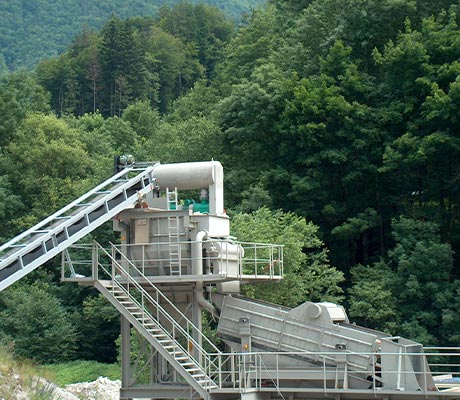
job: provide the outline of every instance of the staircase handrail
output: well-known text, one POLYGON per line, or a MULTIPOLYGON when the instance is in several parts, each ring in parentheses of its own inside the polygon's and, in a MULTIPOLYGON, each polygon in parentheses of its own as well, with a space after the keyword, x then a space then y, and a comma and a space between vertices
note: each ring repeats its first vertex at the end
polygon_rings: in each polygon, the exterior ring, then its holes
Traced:
MULTIPOLYGON (((200 330, 176 307, 174 303, 157 288, 145 275, 139 268, 137 268, 127 256, 110 241, 111 248, 121 255, 122 258, 138 273, 140 277, 144 279, 147 284, 176 312, 183 318, 187 325, 196 331, 212 348, 215 353, 219 353, 221 352, 206 336, 202 334, 201 330, 200 330)), ((149 293, 145 291, 143 287, 137 283, 135 279, 133 279, 129 274, 129 276, 135 284, 137 288, 138 286, 145 292, 146 296, 151 297, 149 293)), ((162 310, 167 313, 165 309, 162 310)), ((162 306, 159 304, 160 308, 162 306)), ((172 319, 176 322, 172 317, 172 319)))
MULTIPOLYGON (((169 313, 150 295, 108 251, 98 243, 94 242, 98 249, 102 250, 116 265, 120 272, 124 273, 130 284, 136 287, 142 295, 154 305, 161 313, 183 336, 189 340, 198 351, 206 358, 208 366, 214 365, 214 367, 218 367, 211 361, 211 358, 207 351, 201 346, 195 340, 175 319, 171 317, 169 313)), ((146 282, 153 288, 156 294, 167 302, 186 322, 188 327, 190 327, 196 331, 212 348, 217 354, 222 352, 179 310, 157 287, 152 284, 133 263, 110 242, 112 250, 116 249, 121 255, 135 271, 139 273, 139 277, 144 278, 146 282)), ((122 285, 115 277, 114 274, 110 273, 98 260, 98 265, 108 274, 112 277, 112 281, 118 286, 126 292, 125 288, 122 285)), ((190 352, 188 349, 184 349, 179 343, 178 345, 187 355, 197 363, 197 365, 201 365, 190 352)), ((157 320, 144 308, 143 311, 155 321, 157 320)), ((131 299, 141 306, 136 299, 127 292, 131 299)))
MULTIPOLYGON (((170 322, 171 320, 165 310, 161 309, 153 299, 145 293, 141 293, 143 297, 141 303, 119 282, 116 279, 112 278, 112 287, 116 287, 126 294, 132 303, 139 307, 142 312, 142 319, 141 324, 146 322, 147 319, 151 319, 151 321, 155 322, 160 326, 162 325, 157 321, 158 317, 156 319, 145 307, 144 298, 157 308, 158 312, 163 316, 167 317, 170 322)), ((211 377, 211 371, 208 365, 212 365, 216 369, 216 364, 211 362, 211 358, 208 359, 207 355, 203 350, 201 353, 206 362, 206 366, 204 369, 203 367, 184 346, 177 342, 175 333, 177 327, 181 325, 173 324, 172 329, 172 333, 164 328, 162 329, 162 333, 175 345, 174 350, 174 354, 178 349, 188 356, 191 361, 192 359, 197 367, 198 365, 205 374, 207 383, 214 383, 211 377)), ((110 271, 104 267, 104 265, 98 261, 98 266, 105 272, 110 275, 110 271)), ((189 341, 190 339, 182 328, 181 332, 189 341)), ((112 260, 117 264, 116 260, 112 260)), ((108 255, 110 255, 106 252, 104 253, 108 255)), ((172 357, 175 358, 173 353, 172 357)))

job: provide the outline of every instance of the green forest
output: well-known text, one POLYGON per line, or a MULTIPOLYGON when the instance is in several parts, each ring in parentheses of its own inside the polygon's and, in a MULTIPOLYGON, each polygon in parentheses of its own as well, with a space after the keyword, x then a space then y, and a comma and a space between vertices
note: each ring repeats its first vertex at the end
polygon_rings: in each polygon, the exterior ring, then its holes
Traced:
MULTIPOLYGON (((285 279, 279 284, 245 286, 246 294, 292 307, 307 301, 336 301, 345 306, 352 322, 436 346, 460 346, 460 335, 460 117, 460 2, 447 0, 273 0, 249 12, 239 24, 213 6, 183 2, 159 9, 154 17, 110 15, 99 30, 82 30, 59 56, 41 61, 33 71, 2 72, 0 87, 0 243, 8 240, 80 195, 112 174, 114 155, 132 153, 138 160, 172 162, 218 160, 224 165, 226 210, 232 219, 232 234, 243 240, 285 244, 285 279)), ((77 359, 116 362, 119 325, 117 312, 90 288, 60 283, 60 260, 51 261, 0 294, 0 341, 14 346, 15 353, 51 364, 77 359)), ((93 236, 102 243, 114 240, 110 225, 99 229, 93 236)))
MULTIPOLYGON (((182 0, 100 0, 96 2, 85 0, 29 0, 25 1, 13 0, 0 0, 0 69, 16 70, 22 68, 34 68, 39 61, 59 54, 65 50, 76 34, 80 32, 84 26, 86 30, 99 30, 111 15, 115 15, 121 18, 125 18, 137 16, 154 17, 163 6, 170 6, 182 0)), ((224 11, 226 15, 234 21, 239 21, 241 14, 262 3, 262 0, 191 0, 192 3, 203 3, 214 6, 224 11)))

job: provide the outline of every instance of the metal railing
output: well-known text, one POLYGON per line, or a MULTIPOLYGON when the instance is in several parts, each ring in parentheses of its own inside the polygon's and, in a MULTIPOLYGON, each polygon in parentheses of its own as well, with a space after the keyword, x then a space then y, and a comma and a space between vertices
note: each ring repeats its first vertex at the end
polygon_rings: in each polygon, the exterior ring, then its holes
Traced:
POLYGON ((207 275, 214 275, 239 279, 243 277, 248 279, 262 277, 273 279, 281 279, 283 274, 283 246, 270 244, 239 242, 221 239, 208 239, 200 242, 190 241, 161 242, 142 244, 117 245, 117 247, 130 255, 130 261, 148 276, 157 276, 167 274, 172 261, 179 265, 179 273, 174 276, 191 275, 192 264, 197 260, 191 254, 191 246, 196 243, 200 243, 207 250, 203 256, 199 255, 204 265, 203 273, 207 275), (170 255, 171 244, 175 246, 175 252, 180 255, 173 260, 170 255))
POLYGON ((74 244, 61 253, 61 281, 71 281, 76 278, 92 280, 92 267, 93 243, 85 243, 83 244, 74 244))
POLYGON ((144 168, 131 168, 124 170, 113 176, 26 231, 18 235, 6 243, 0 245, 0 291, 6 288, 87 235, 125 209, 134 205, 138 197, 157 189, 156 181, 152 174, 156 166, 152 165, 144 168))
POLYGON ((241 274, 247 277, 252 275, 255 278, 262 276, 268 276, 273 279, 278 279, 283 276, 283 268, 284 264, 283 253, 283 245, 279 245, 247 242, 237 242, 244 249, 244 255, 241 260, 241 274))
POLYGON ((338 351, 332 352, 258 352, 209 354, 215 364, 219 365, 219 377, 216 381, 221 389, 228 389, 242 393, 248 389, 263 391, 275 391, 279 393, 300 390, 306 391, 311 382, 311 392, 322 392, 326 394, 333 390, 341 389, 345 391, 360 390, 375 394, 381 390, 407 391, 407 388, 396 386, 396 382, 404 382, 406 377, 413 376, 426 384, 413 390, 421 394, 440 397, 445 396, 454 388, 460 390, 460 348, 427 348, 427 352, 402 354, 406 361, 411 357, 421 357, 429 362, 418 371, 414 371, 410 362, 399 364, 393 369, 386 367, 383 372, 379 363, 385 356, 400 357, 401 353, 377 352, 360 353, 338 351), (368 356, 372 362, 369 371, 365 372, 361 369, 354 369, 346 362, 347 356, 368 356), (297 359, 316 359, 315 363, 294 366, 290 367, 286 365, 286 357, 291 357, 297 359), (361 381, 363 387, 359 388, 348 385, 352 377, 361 381), (343 360, 343 362, 331 363, 331 359, 343 360), (299 385, 300 380, 304 381, 304 385, 299 385), (427 384, 434 381, 434 385, 427 384), (388 380, 382 379, 382 375, 388 380))
MULTIPOLYGON (((128 256, 131 264, 137 268, 143 275, 150 277, 174 275, 180 277, 192 274, 192 264, 198 259, 191 256, 191 246, 195 243, 201 243, 206 252, 200 259, 203 263, 203 274, 210 278, 259 279, 278 280, 283 278, 283 246, 270 244, 239 242, 220 239, 209 239, 201 242, 187 241, 173 242, 174 246, 178 247, 176 259, 171 258, 170 249, 172 242, 163 242, 140 244, 131 244, 113 245, 120 253, 128 256), (172 261, 177 262, 179 273, 173 273, 170 267, 172 261)), ((89 276, 88 265, 91 265, 91 244, 78 244, 71 247, 63 260, 63 279, 74 276, 75 274, 89 276)))

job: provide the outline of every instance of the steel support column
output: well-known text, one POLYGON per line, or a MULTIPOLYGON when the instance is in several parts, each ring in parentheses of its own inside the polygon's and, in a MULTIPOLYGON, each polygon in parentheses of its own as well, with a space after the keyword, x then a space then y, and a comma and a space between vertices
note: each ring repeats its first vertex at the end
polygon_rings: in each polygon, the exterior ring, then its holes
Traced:
POLYGON ((128 320, 121 314, 121 370, 122 374, 121 379, 121 384, 122 388, 120 392, 120 399, 129 399, 129 397, 123 397, 122 394, 126 388, 130 387, 131 379, 131 361, 130 357, 131 337, 131 326, 128 320))

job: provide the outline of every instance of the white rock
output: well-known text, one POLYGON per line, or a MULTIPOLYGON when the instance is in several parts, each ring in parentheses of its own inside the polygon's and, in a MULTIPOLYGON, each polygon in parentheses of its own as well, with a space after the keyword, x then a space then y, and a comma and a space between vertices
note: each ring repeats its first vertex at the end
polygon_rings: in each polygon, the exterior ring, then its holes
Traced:
MULTIPOLYGON (((38 378, 36 384, 35 382, 34 387, 40 386, 38 387, 44 388, 47 393, 49 392, 52 396, 53 397, 49 400, 80 400, 78 397, 73 394, 66 391, 60 388, 53 383, 49 382, 46 380, 42 378, 38 378)), ((34 391, 33 387, 31 391, 34 391)))
POLYGON ((77 396, 86 400, 95 400, 99 399, 110 400, 118 400, 121 383, 119 380, 113 381, 107 378, 103 377, 99 377, 96 381, 92 382, 86 382, 67 385, 66 384, 65 391, 77 396))

